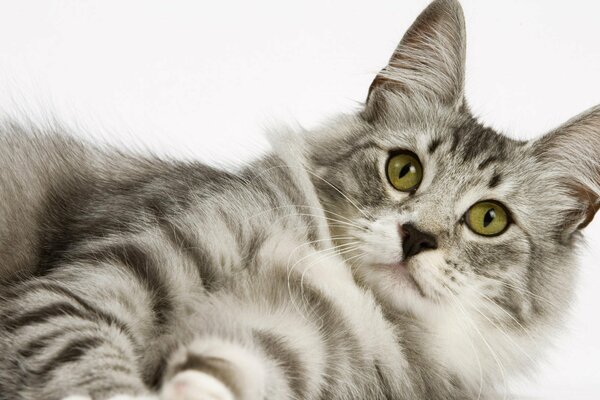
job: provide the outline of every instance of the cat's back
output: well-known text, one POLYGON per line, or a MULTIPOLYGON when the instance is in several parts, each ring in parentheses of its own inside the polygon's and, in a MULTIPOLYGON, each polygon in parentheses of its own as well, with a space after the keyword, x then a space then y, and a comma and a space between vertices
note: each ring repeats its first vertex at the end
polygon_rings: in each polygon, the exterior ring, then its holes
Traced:
POLYGON ((191 193, 201 188, 208 194, 211 187, 227 179, 227 174, 201 164, 166 161, 150 156, 142 156, 120 151, 108 146, 95 146, 63 133, 58 129, 42 129, 4 122, 0 127, 0 282, 11 280, 17 275, 26 276, 39 270, 41 264, 52 264, 76 242, 140 227, 149 220, 184 207, 191 197, 191 193))
POLYGON ((43 219, 44 207, 54 179, 72 174, 74 170, 84 170, 87 149, 81 144, 65 136, 54 134, 43 134, 32 129, 27 129, 15 123, 6 122, 0 126, 0 282, 17 273, 26 273, 32 269, 35 263, 40 241, 38 223, 43 219))

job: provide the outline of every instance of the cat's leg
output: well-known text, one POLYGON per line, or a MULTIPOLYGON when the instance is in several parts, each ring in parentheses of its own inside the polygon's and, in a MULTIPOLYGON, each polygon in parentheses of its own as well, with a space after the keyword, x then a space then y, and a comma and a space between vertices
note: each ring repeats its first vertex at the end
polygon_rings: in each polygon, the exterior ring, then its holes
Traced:
POLYGON ((151 294, 159 290, 159 277, 152 283, 135 277, 131 270, 120 265, 108 263, 66 266, 54 274, 19 284, 3 292, 0 308, 0 399, 33 399, 56 400, 72 395, 87 396, 95 400, 104 400, 118 395, 149 396, 149 360, 156 359, 157 348, 151 343, 157 332, 163 331, 169 320, 166 297, 157 303, 151 294))
MULTIPOLYGON (((214 295, 209 304, 199 310, 201 317, 196 330, 198 335, 189 344, 181 347, 169 361, 161 391, 161 400, 262 400, 267 399, 292 400, 368 398, 372 399, 399 398, 397 387, 391 387, 383 376, 391 373, 390 365, 384 357, 392 355, 394 350, 387 352, 385 343, 373 342, 376 350, 382 352, 381 357, 371 352, 350 318, 348 306, 335 300, 307 278, 303 282, 301 274, 289 274, 284 271, 270 271, 248 287, 245 295, 235 295, 244 290, 236 290, 232 294, 214 295)), ((385 327, 369 323, 367 318, 356 318, 369 325, 362 330, 372 330, 370 337, 379 337, 385 327)), ((391 341, 390 346, 395 350, 395 344, 391 341)))
POLYGON ((288 270, 285 258, 281 267, 254 272, 251 281, 237 280, 237 286, 226 292, 213 293, 197 310, 198 320, 192 321, 195 338, 178 349, 169 361, 161 389, 161 400, 314 400, 366 399, 374 400, 415 398, 406 374, 407 366, 397 342, 396 330, 379 314, 375 301, 344 275, 345 269, 333 270, 337 267, 331 262, 318 269, 288 270))
POLYGON ((274 364, 257 349, 248 344, 215 337, 197 338, 190 344, 181 348, 173 358, 170 363, 161 392, 161 399, 168 400, 256 400, 268 398, 288 399, 292 397, 285 378, 274 364))
MULTIPOLYGON (((189 344, 180 348, 172 358, 167 369, 161 392, 161 400, 222 400, 309 399, 314 397, 308 389, 312 381, 319 381, 322 377, 318 375, 320 370, 316 369, 311 377, 306 369, 308 365, 303 363, 304 359, 300 356, 301 347, 292 345, 288 342, 289 338, 255 331, 254 336, 238 334, 236 339, 228 335, 198 337, 189 344)), ((322 361, 317 358, 312 360, 316 362, 322 361)))

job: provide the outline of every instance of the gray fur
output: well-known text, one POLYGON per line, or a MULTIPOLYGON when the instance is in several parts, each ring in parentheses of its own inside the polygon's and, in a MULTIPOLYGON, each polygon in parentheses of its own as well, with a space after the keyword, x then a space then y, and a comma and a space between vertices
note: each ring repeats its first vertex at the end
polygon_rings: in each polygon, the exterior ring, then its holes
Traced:
POLYGON ((463 97, 465 32, 461 8, 455 0, 436 0, 415 22, 371 87, 365 108, 356 114, 340 116, 315 132, 281 134, 274 141, 274 152, 236 171, 223 171, 200 164, 135 155, 76 141, 58 129, 40 129, 6 123, 0 137, 0 399, 60 399, 73 394, 104 400, 119 394, 134 396, 159 394, 165 399, 175 399, 173 381, 191 385, 190 376, 241 399, 456 399, 492 397, 504 390, 508 376, 530 372, 568 310, 576 274, 575 256, 582 228, 590 222, 600 205, 600 108, 593 108, 537 141, 514 141, 482 125, 470 114, 463 97), (493 199, 506 205, 514 221, 506 232, 496 237, 479 237, 467 228, 462 215, 476 201, 493 199), (391 151, 408 149, 419 157, 424 169, 423 181, 415 193, 398 192, 386 181, 385 163, 391 151), (406 223, 436 239, 436 247, 404 260, 399 226, 406 223))

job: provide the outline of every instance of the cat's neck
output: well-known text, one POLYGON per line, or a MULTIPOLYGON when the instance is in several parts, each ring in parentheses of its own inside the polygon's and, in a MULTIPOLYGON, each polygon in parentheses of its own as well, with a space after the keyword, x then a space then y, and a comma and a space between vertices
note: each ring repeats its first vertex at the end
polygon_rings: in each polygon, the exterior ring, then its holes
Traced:
POLYGON ((501 393, 507 390, 508 377, 531 374, 548 341, 546 330, 516 325, 514 328, 501 327, 492 320, 477 313, 461 307, 453 310, 444 310, 422 318, 409 312, 400 311, 385 304, 385 316, 397 326, 401 342, 413 359, 420 363, 430 364, 430 368, 439 370, 440 376, 459 380, 468 391, 476 394, 483 390, 482 396, 492 388, 501 393))

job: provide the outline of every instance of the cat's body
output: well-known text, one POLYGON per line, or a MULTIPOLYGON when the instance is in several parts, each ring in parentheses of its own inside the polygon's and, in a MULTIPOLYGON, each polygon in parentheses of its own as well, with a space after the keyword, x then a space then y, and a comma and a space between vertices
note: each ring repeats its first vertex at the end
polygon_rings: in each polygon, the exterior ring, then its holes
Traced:
POLYGON ((226 172, 203 165, 130 155, 108 148, 99 149, 55 133, 33 132, 17 125, 5 125, 0 133, 0 274, 0 399, 60 399, 71 394, 102 400, 120 394, 132 397, 160 395, 165 399, 458 399, 488 397, 503 389, 508 377, 531 369, 568 307, 575 275, 574 252, 582 229, 597 211, 600 192, 600 108, 593 109, 536 142, 515 142, 484 127, 471 116, 463 98, 464 28, 460 6, 452 0, 435 1, 409 30, 389 64, 375 79, 364 111, 336 119, 318 131, 280 138, 272 153, 239 170, 226 172), (399 156, 413 160, 398 176, 390 175, 390 161, 399 156), (473 208, 481 202, 490 207, 477 228, 473 208), (400 178, 420 172, 417 183, 405 190, 400 178))
MULTIPOLYGON (((413 339, 386 320, 371 294, 357 287, 348 269, 334 251, 324 228, 325 216, 310 190, 297 185, 309 176, 300 177, 278 156, 268 156, 234 175, 195 163, 166 162, 97 150, 61 136, 33 136, 13 126, 14 132, 3 131, 2 159, 11 162, 32 158, 51 168, 30 168, 30 179, 41 182, 39 198, 3 181, 20 201, 6 205, 7 216, 35 215, 43 221, 22 234, 37 241, 40 252, 28 255, 35 258, 4 267, 31 278, 4 291, 3 325, 7 331, 0 341, 3 365, 1 398, 58 398, 80 371, 87 384, 74 384, 70 393, 89 393, 100 398, 118 393, 143 394, 145 384, 157 388, 175 349, 200 337, 218 350, 231 340, 233 347, 256 349, 269 363, 279 364, 283 371, 268 364, 262 374, 281 388, 266 398, 386 398, 415 397, 415 393, 441 385, 435 392, 450 393, 445 382, 426 381, 417 391, 398 375, 419 375, 408 371, 402 341, 413 339), (121 353, 139 353, 139 359, 124 360, 110 351, 121 353), (16 376, 16 371, 31 382, 26 390, 16 376), (98 354, 107 354, 101 370, 96 365, 98 354), (74 363, 72 350, 79 345, 83 348, 74 363), (142 381, 123 367, 141 372, 142 381), (131 337, 137 347, 126 348, 131 337), (116 341, 105 345, 97 339, 116 341), (74 326, 81 332, 72 338, 74 326)), ((2 252, 9 252, 19 242, 6 233, 2 238, 2 252)), ((251 381, 260 373, 248 370, 251 381)))

